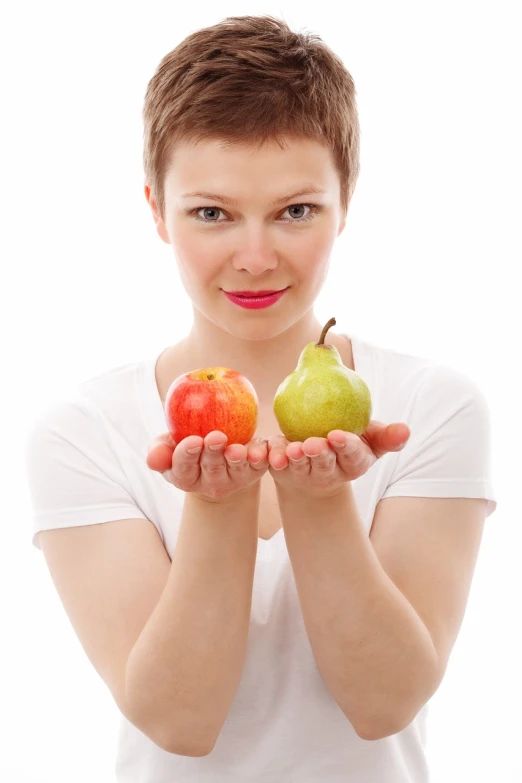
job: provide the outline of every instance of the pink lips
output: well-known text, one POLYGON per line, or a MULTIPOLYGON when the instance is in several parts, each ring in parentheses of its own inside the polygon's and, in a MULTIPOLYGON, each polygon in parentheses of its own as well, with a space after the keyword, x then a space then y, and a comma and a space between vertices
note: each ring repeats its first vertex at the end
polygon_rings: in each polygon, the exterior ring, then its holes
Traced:
POLYGON ((235 296, 246 297, 252 298, 271 295, 279 292, 285 289, 280 289, 276 290, 269 290, 247 291, 233 291, 227 292, 235 296))
POLYGON ((248 309, 261 309, 270 306, 276 302, 285 294, 288 289, 287 288, 267 295, 247 296, 240 296, 224 291, 223 292, 229 300, 242 307, 248 309))

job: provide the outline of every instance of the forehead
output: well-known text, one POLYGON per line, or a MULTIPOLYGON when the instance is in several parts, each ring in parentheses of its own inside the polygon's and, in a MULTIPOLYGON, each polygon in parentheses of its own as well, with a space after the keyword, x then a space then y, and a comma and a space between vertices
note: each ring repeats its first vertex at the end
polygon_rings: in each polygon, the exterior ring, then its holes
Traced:
POLYGON ((250 192, 259 188, 275 199, 283 193, 307 183, 327 191, 337 192, 339 184, 338 173, 329 147, 314 140, 294 139, 285 139, 283 147, 276 141, 271 141, 260 147, 243 144, 231 145, 227 142, 213 139, 191 144, 179 144, 173 149, 166 177, 166 189, 178 196, 189 191, 203 190, 228 194, 233 197, 243 190, 250 192))

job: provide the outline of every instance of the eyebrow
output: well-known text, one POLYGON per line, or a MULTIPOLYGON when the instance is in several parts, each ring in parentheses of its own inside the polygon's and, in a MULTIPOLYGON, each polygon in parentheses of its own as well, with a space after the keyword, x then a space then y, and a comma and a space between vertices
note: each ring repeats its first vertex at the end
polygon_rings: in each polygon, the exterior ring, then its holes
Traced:
MULTIPOLYGON (((278 198, 272 201, 270 205, 275 206, 284 203, 300 196, 316 194, 325 194, 327 191, 317 186, 306 184, 296 192, 278 198)), ((183 198, 194 197, 204 198, 221 202, 228 205, 237 206, 238 201, 230 198, 226 196, 208 192, 198 192, 183 193, 183 198)))

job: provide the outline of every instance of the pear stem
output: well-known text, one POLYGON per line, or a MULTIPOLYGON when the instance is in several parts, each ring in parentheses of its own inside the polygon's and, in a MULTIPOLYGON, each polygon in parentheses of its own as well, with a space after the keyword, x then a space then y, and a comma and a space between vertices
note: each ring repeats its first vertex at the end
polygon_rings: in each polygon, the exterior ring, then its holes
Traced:
POLYGON ((325 337, 328 331, 332 326, 336 324, 336 320, 335 318, 331 318, 326 324, 323 329, 320 336, 319 340, 316 346, 323 345, 324 345, 324 343, 325 337))

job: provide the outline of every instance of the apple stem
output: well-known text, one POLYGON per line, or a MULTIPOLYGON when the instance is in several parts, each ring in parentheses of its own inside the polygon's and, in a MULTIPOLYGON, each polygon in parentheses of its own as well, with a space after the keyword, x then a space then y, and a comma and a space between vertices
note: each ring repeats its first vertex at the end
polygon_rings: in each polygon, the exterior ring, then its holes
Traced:
POLYGON ((317 346, 321 345, 325 345, 324 344, 325 337, 328 331, 332 326, 336 324, 336 320, 335 318, 331 318, 326 324, 323 329, 320 336, 318 343, 316 344, 317 346))
POLYGON ((208 380, 212 380, 214 379, 214 375, 212 374, 207 374, 207 378, 208 380))

